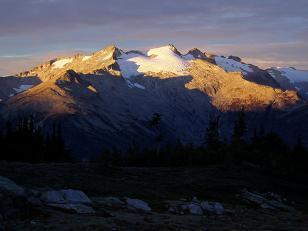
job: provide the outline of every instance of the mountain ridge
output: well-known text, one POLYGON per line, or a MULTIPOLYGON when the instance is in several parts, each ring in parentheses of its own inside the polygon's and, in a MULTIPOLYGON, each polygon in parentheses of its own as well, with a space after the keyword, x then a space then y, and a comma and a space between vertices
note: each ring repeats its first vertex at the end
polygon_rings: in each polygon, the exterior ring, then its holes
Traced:
MULTIPOLYGON (((55 121, 61 122, 68 145, 81 156, 93 155, 104 148, 114 148, 127 149, 134 141, 144 147, 152 147, 158 132, 149 127, 149 123, 154 113, 160 113, 162 117, 160 129, 164 137, 164 143, 175 143, 177 139, 187 143, 201 146, 204 131, 211 117, 218 115, 222 116, 222 133, 225 137, 230 131, 233 117, 235 113, 244 109, 249 115, 249 127, 253 128, 258 123, 266 125, 268 130, 280 130, 279 125, 273 122, 296 110, 305 104, 305 100, 299 96, 296 90, 282 88, 279 84, 271 75, 255 66, 242 63, 240 58, 234 57, 203 56, 201 51, 194 49, 183 55, 172 45, 151 49, 146 54, 134 51, 125 52, 111 45, 90 55, 79 55, 52 60, 29 71, 22 73, 15 77, 28 81, 32 78, 38 81, 30 88, 7 97, 1 104, 0 111, 4 120, 14 118, 18 115, 24 115, 37 114, 38 123, 50 128, 55 121), (217 64, 216 59, 223 62, 217 64)), ((308 128, 304 127, 297 131, 300 135, 308 128)), ((4 92, 4 88, 0 88, 0 94, 4 92)))

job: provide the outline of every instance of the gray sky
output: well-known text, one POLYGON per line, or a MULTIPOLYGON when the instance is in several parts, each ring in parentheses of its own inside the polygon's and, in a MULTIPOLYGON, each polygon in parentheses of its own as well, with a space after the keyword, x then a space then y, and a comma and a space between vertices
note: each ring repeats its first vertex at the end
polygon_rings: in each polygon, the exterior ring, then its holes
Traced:
POLYGON ((82 51, 88 53, 100 49, 109 44, 115 44, 123 50, 136 49, 145 50, 152 47, 173 43, 182 53, 194 47, 216 54, 228 55, 232 54, 242 57, 245 61, 265 67, 274 66, 292 66, 302 69, 308 69, 308 0, 180 0, 39 0, 0 0, 0 75, 13 73, 28 69, 51 58, 67 55, 82 51))

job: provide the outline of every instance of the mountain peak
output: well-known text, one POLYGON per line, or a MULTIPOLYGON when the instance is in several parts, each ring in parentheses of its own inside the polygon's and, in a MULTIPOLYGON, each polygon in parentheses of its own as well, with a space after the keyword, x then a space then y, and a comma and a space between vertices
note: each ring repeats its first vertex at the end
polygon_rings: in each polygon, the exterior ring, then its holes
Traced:
POLYGON ((112 44, 98 51, 93 54, 95 56, 107 56, 114 59, 115 60, 123 53, 124 53, 121 49, 117 48, 115 44, 112 44))
POLYGON ((191 55, 195 58, 206 59, 207 57, 206 55, 197 48, 192 48, 194 49, 189 50, 187 54, 185 55, 191 55))
POLYGON ((148 52, 148 54, 149 56, 154 55, 165 55, 170 54, 168 55, 177 54, 175 55, 180 56, 182 55, 177 49, 174 45, 170 44, 163 46, 150 49, 148 52))
POLYGON ((231 59, 237 62, 241 62, 242 60, 240 57, 231 55, 227 58, 230 59, 231 59))
POLYGON ((176 54, 180 56, 181 55, 182 55, 178 50, 173 44, 170 44, 168 45, 171 50, 176 54))

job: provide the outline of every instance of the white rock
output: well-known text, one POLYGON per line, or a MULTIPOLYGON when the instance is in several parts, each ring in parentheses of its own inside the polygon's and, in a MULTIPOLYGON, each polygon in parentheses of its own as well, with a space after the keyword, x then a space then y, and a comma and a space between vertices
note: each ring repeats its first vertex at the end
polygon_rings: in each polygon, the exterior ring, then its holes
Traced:
POLYGON ((214 207, 216 214, 219 214, 220 215, 224 213, 224 208, 222 204, 221 203, 217 203, 217 201, 214 206, 214 207))
POLYGON ((188 209, 190 213, 190 214, 197 215, 203 215, 203 211, 200 205, 196 203, 191 203, 188 205, 188 209))
POLYGON ((8 193, 14 196, 25 196, 25 190, 21 187, 16 184, 16 183, 5 177, 0 176, 0 192, 3 192, 8 193))
POLYGON ((201 201, 201 206, 204 211, 206 211, 218 214, 223 214, 224 212, 224 208, 222 204, 217 202, 213 202, 203 201, 202 203, 201 201))
POLYGON ((68 203, 79 204, 91 204, 91 200, 89 199, 85 193, 79 190, 76 190, 68 189, 66 190, 61 190, 62 194, 63 194, 64 198, 68 203))
POLYGON ((245 189, 243 190, 242 191, 242 197, 246 200, 253 203, 258 204, 261 208, 268 209, 276 209, 289 210, 293 210, 293 208, 283 203, 283 202, 280 196, 276 195, 273 197, 274 194, 271 195, 267 193, 263 194, 255 192, 250 192, 245 189))
POLYGON ((48 191, 44 193, 43 193, 41 197, 41 200, 46 203, 52 203, 61 204, 65 204, 67 202, 64 197, 62 193, 60 192, 62 191, 48 191))
POLYGON ((91 204, 91 200, 86 196, 86 194, 79 190, 76 190, 68 189, 66 190, 52 191, 48 191, 42 194, 41 199, 43 201, 46 203, 50 203, 63 204, 67 203, 72 204, 91 204))
POLYGON ((145 202, 141 200, 137 199, 134 199, 128 198, 127 197, 126 202, 128 206, 137 210, 142 211, 147 213, 151 212, 151 208, 149 207, 148 203, 145 202))
POLYGON ((214 212, 214 209, 212 205, 207 201, 203 201, 202 203, 201 201, 201 206, 204 211, 214 212))
POLYGON ((95 212, 91 206, 88 206, 92 203, 91 201, 86 195, 86 194, 79 190, 76 190, 68 189, 66 190, 52 191, 48 191, 42 194, 41 199, 47 206, 49 206, 62 209, 72 211, 76 211, 74 212, 82 214, 85 213, 95 213, 95 212))

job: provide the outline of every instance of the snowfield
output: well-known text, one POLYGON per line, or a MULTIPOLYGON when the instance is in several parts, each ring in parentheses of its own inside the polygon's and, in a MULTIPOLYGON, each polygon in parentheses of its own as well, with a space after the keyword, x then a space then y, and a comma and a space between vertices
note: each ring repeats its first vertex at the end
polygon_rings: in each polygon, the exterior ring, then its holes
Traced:
POLYGON ((139 53, 133 53, 133 52, 126 54, 125 53, 120 56, 117 61, 120 67, 120 69, 124 78, 128 79, 134 76, 141 75, 148 72, 160 73, 161 72, 170 72, 179 75, 183 75, 187 74, 186 69, 190 67, 191 63, 191 59, 181 56, 177 54, 173 51, 171 46, 166 46, 158 48, 151 49, 147 52, 147 56, 139 53))
POLYGON ((61 59, 53 63, 52 67, 54 68, 52 69, 57 69, 62 68, 67 64, 72 62, 73 60, 73 58, 68 58, 64 59, 61 59))
MULTIPOLYGON (((306 82, 308 82, 308 71, 300 70, 295 69, 290 67, 288 68, 282 68, 278 67, 273 69, 280 72, 282 76, 286 77, 291 83, 306 82)), ((269 75, 270 73, 275 79, 275 75, 274 72, 269 71, 269 75)))
POLYGON ((88 60, 93 56, 84 56, 82 59, 82 61, 87 61, 88 60))
POLYGON ((20 85, 19 88, 12 88, 18 93, 20 93, 29 89, 35 85, 20 85))
POLYGON ((245 75, 246 74, 250 73, 248 72, 254 72, 248 64, 244 64, 240 62, 235 61, 235 60, 222 57, 216 56, 215 59, 216 64, 222 68, 227 72, 240 72, 245 75))

